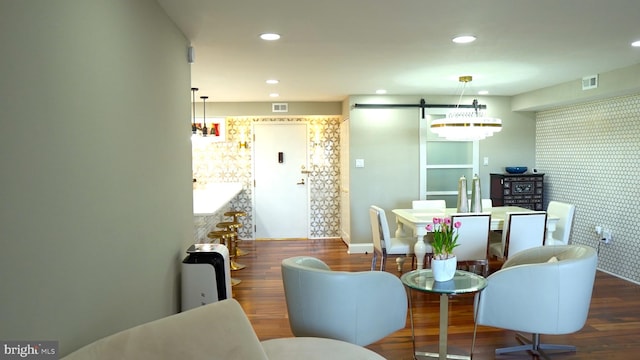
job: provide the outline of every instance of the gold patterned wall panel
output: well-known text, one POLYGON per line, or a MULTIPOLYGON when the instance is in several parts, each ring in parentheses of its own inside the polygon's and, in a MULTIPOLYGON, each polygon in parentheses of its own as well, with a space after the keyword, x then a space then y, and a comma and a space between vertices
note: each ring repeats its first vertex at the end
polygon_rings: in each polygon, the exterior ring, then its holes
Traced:
POLYGON ((268 122, 303 122, 309 125, 308 147, 310 171, 308 178, 310 186, 309 218, 309 238, 327 238, 340 237, 340 189, 339 184, 340 124, 341 118, 337 116, 306 116, 289 118, 273 117, 226 117, 226 141, 193 145, 193 177, 197 179, 194 187, 206 187, 207 184, 225 182, 238 182, 243 184, 243 190, 231 202, 231 208, 247 212, 247 218, 241 219, 245 225, 240 229, 240 238, 245 239, 254 239, 253 230, 252 203, 253 195, 252 152, 252 124, 268 122), (242 138, 248 142, 248 149, 242 149, 238 145, 242 138))

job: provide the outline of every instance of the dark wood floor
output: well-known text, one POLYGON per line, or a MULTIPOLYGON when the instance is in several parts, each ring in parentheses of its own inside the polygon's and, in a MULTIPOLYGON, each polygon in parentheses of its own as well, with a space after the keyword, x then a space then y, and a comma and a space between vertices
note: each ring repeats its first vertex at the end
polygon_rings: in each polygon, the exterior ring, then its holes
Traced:
MULTIPOLYGON (((275 240, 271 241, 242 241, 241 248, 251 251, 237 261, 248 266, 244 269, 232 272, 232 276, 243 281, 233 288, 234 297, 240 302, 248 316, 260 340, 292 336, 288 322, 280 269, 280 261, 289 256, 307 255, 316 257, 324 261, 335 270, 361 271, 370 269, 371 254, 347 254, 347 246, 340 240, 300 240, 290 241, 275 240)), ((542 336, 542 342, 577 345, 578 352, 554 355, 553 359, 637 359, 640 353, 640 286, 598 271, 588 321, 582 330, 574 334, 558 336, 542 336)), ((449 331, 449 345, 469 351, 473 332, 472 305, 472 295, 452 297, 450 304, 449 331)), ((437 295, 420 294, 414 297, 414 315, 418 345, 438 345, 438 320, 439 304, 437 295)), ((390 360, 405 360, 412 359, 410 324, 407 320, 407 327, 367 347, 390 360)), ((479 327, 474 359, 494 359, 494 348, 518 345, 513 332, 487 327, 479 327)), ((500 356, 499 359, 530 359, 535 357, 526 353, 516 355, 500 356)), ((396 274, 394 257, 389 258, 387 271, 396 274)), ((492 270, 497 269, 501 264, 492 263, 492 270)))

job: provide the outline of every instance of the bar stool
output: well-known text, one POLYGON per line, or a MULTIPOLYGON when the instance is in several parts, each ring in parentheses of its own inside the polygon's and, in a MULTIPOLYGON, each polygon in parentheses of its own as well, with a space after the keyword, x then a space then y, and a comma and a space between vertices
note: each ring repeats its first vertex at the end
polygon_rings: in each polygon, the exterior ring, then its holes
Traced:
POLYGON ((229 241, 229 250, 230 256, 231 270, 241 270, 247 266, 235 262, 236 256, 237 258, 236 251, 236 247, 235 245, 237 241, 237 228, 241 227, 241 223, 233 221, 227 221, 225 222, 221 222, 215 225, 217 227, 230 232, 234 235, 232 237, 229 241))
MULTIPOLYGON (((247 215, 245 211, 240 211, 234 210, 236 211, 229 211, 224 213, 224 216, 231 217, 233 218, 233 222, 240 222, 238 218, 241 217, 246 217, 247 215)), ((243 256, 248 254, 248 251, 241 249, 238 245, 239 241, 239 237, 236 237, 235 255, 238 256, 243 256)), ((237 228, 236 231, 237 233, 237 228)))
MULTIPOLYGON (((218 240, 219 243, 226 246, 228 249, 233 239, 234 235, 233 231, 221 230, 215 230, 217 231, 212 231, 207 234, 207 237, 213 240, 218 240)), ((231 285, 234 286, 239 284, 242 280, 231 277, 231 285)))

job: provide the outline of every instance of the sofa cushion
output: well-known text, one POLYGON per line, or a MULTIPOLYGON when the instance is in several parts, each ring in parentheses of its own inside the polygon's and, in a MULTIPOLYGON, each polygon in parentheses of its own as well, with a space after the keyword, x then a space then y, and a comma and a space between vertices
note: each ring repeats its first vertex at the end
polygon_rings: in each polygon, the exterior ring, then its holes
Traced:
POLYGON ((267 360, 267 357, 250 323, 239 303, 233 299, 229 299, 196 308, 128 329, 96 341, 66 356, 62 360, 110 360, 114 359, 161 360, 189 359, 194 360, 221 360, 238 359, 267 360))

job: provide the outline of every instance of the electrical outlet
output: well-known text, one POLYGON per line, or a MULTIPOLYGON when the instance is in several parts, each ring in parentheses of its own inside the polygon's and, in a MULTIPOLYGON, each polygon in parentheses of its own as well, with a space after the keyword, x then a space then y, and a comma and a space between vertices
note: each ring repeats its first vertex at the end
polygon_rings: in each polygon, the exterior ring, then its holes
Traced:
POLYGON ((604 229, 602 233, 602 240, 605 244, 609 244, 612 240, 612 231, 608 229, 604 229))
POLYGON ((595 231, 597 235, 601 235, 602 233, 602 226, 595 226, 595 231))

